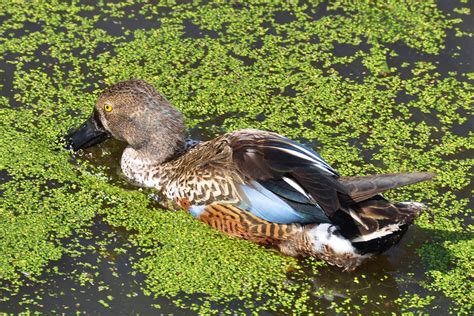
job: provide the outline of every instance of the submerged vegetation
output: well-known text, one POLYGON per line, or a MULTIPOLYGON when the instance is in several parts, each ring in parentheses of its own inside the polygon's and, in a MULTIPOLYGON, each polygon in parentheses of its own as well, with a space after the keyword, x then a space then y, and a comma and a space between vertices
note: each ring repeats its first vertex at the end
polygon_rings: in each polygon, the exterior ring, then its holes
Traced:
MULTIPOLYGON (((101 1, 96 7, 76 1, 9 1, 0 2, 1 99, 0 103, 0 311, 50 311, 43 301, 65 296, 50 289, 30 296, 27 288, 47 286, 49 279, 68 278, 77 292, 87 292, 98 286, 97 311, 113 308, 116 301, 145 294, 151 296, 153 308, 190 309, 201 313, 257 311, 335 313, 433 312, 473 313, 474 246, 471 195, 473 135, 473 66, 465 59, 472 35, 463 21, 470 10, 463 1, 442 9, 433 1, 317 2, 313 4, 269 3, 250 1, 174 3, 170 1, 130 1, 114 4, 101 1), (192 135, 205 139, 225 131, 249 127, 276 131, 312 146, 344 175, 420 170, 438 172, 437 180, 393 191, 386 195, 392 199, 425 201, 431 208, 408 233, 402 244, 354 273, 345 273, 312 259, 298 260, 281 256, 276 251, 224 236, 198 222, 185 213, 162 210, 147 192, 127 185, 117 170, 121 145, 112 141, 76 156, 62 149, 61 136, 88 116, 98 94, 106 85, 130 78, 143 78, 151 83, 185 114, 192 135), (133 268, 123 272, 114 271, 111 278, 120 278, 120 272, 139 282, 141 293, 131 292, 116 298, 94 264, 126 260, 133 268), (108 232, 102 240, 95 237, 99 223, 108 232), (75 268, 66 275, 61 269, 72 261, 75 268), (119 234, 124 239, 120 246, 111 241, 119 234), (93 252, 96 263, 85 260, 93 252)), ((88 311, 87 304, 53 307, 59 311, 70 308, 88 311)))

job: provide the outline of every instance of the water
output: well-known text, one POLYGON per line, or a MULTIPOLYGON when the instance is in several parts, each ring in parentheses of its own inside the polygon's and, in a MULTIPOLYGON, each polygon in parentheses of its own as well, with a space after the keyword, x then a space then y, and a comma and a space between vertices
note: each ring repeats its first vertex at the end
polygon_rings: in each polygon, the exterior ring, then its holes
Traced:
MULTIPOLYGON (((63 255, 61 259, 50 263, 37 282, 27 281, 18 294, 10 295, 9 300, 0 304, 0 311, 18 313, 26 308, 45 313, 69 313, 78 310, 86 314, 155 314, 158 310, 152 305, 160 304, 159 313, 190 314, 195 313, 175 307, 172 299, 160 297, 154 298, 143 293, 145 276, 130 267, 142 254, 127 241, 131 233, 107 224, 98 215, 92 224, 63 242, 67 245, 77 245, 68 250, 70 254, 78 252, 80 256, 63 255), (85 276, 86 281, 88 274, 96 274, 92 282, 81 283, 72 274, 85 276), (114 253, 117 248, 124 248, 126 253, 114 253)), ((305 281, 289 273, 289 279, 293 282, 310 282, 315 291, 319 288, 326 289, 325 295, 319 296, 318 309, 330 306, 332 301, 340 301, 350 296, 356 305, 364 295, 378 300, 367 308, 367 312, 400 313, 399 306, 393 302, 406 291, 424 294, 428 293, 418 282, 425 280, 425 270, 416 251, 434 231, 415 226, 411 227, 400 244, 352 273, 342 273, 339 269, 330 267, 322 273, 315 274, 307 266, 305 281), (353 282, 356 276, 360 282, 353 282)), ((446 42, 446 48, 437 56, 420 53, 402 44, 391 45, 399 55, 388 60, 389 66, 398 66, 405 61, 429 61, 439 63, 438 71, 443 75, 455 70, 459 75, 474 71, 472 45, 466 38, 455 38, 453 32, 449 32, 446 42), (452 53, 458 45, 462 48, 454 59, 452 53)), ((88 159, 96 165, 106 167, 111 183, 130 189, 135 189, 122 178, 119 167, 120 155, 125 145, 110 139, 101 145, 78 154, 75 159, 88 159)), ((159 27, 159 20, 143 20, 138 16, 130 19, 112 19, 100 22, 100 26, 112 35, 129 37, 123 30, 141 28, 150 29, 159 27)), ((191 129, 190 133, 193 138, 204 140, 210 139, 223 131, 220 127, 227 117, 234 114, 230 113, 211 120, 207 120, 191 129)), ((7 56, 0 64, 4 72, 1 81, 3 88, 2 95, 11 99, 15 92, 12 85, 15 67, 10 63, 18 56, 7 56)), ((356 81, 363 80, 366 70, 359 61, 337 69, 343 76, 356 81)), ((194 38, 218 36, 211 32, 204 34, 192 22, 185 24, 186 36, 194 38)), ((428 122, 440 128, 440 122, 431 115, 417 111, 411 119, 416 122, 428 122)), ((454 128, 456 134, 465 135, 474 129, 474 121, 471 117, 467 122, 454 128)), ((436 303, 441 307, 435 311, 427 308, 426 312, 444 314, 448 312, 450 301, 440 297, 436 303)), ((51 61, 41 52, 37 52, 37 64, 28 67, 44 67, 51 61)), ((474 31, 473 19, 471 15, 463 20, 461 27, 468 31, 474 31)), ((294 18, 283 12, 276 15, 277 24, 291 22, 294 18)), ((20 38, 24 32, 37 30, 38 24, 31 23, 26 25, 26 29, 13 35, 20 38)), ((347 54, 351 47, 343 45, 335 47, 335 54, 347 54)), ((457 192, 458 198, 468 198, 471 194, 469 188, 457 192)), ((0 169, 0 181, 6 182, 11 179, 6 172, 0 169)), ((440 7, 445 10, 451 9, 451 2, 441 2, 440 7)), ((470 157, 472 153, 463 151, 458 158, 470 157)), ((399 102, 407 101, 409 96, 400 95, 399 102)), ((370 161, 370 153, 365 153, 364 161, 370 161)), ((290 95, 296 93, 290 89, 284 93, 290 95)), ((243 61, 248 65, 254 62, 247 59, 243 61)), ((319 13, 326 13, 324 4, 319 13)), ((136 12, 138 8, 130 7, 131 11, 136 12)), ((17 106, 21 106, 17 101, 12 102, 17 106)), ((473 207, 472 199, 468 207, 473 207)), ((99 52, 109 48, 102 47, 99 52)), ((357 47, 364 50, 369 47, 357 47)), ((311 140, 305 140, 311 145, 311 140)))

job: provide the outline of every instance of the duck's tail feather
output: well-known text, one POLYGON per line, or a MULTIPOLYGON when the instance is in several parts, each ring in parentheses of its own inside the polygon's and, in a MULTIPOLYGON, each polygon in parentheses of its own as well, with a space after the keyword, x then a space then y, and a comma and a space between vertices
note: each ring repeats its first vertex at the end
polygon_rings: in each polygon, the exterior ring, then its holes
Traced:
POLYGON ((432 179, 435 175, 435 173, 427 172, 411 172, 409 173, 383 174, 365 176, 345 177, 339 177, 339 182, 343 184, 346 189, 346 197, 342 196, 340 197, 348 203, 360 202, 368 199, 387 190, 432 179))
POLYGON ((382 196, 377 196, 371 199, 361 202, 342 212, 336 220, 337 224, 341 227, 341 231, 361 253, 380 253, 397 244, 408 228, 426 207, 423 203, 411 202, 393 203, 386 200, 382 196), (351 217, 351 221, 348 217, 351 217))

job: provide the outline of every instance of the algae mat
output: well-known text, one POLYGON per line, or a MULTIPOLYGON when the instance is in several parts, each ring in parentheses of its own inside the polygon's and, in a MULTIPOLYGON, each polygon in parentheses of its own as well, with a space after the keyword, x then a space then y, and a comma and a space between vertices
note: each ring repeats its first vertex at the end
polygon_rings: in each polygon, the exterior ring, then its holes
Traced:
POLYGON ((470 314, 473 309, 474 240, 472 215, 473 115, 472 2, 394 1, 314 1, 309 3, 246 1, 217 2, 129 1, 121 3, 100 2, 94 6, 85 1, 12 1, 0 1, 0 88, 0 312, 95 313, 178 313, 285 314, 290 313, 377 314, 409 312, 470 314), (106 85, 132 77, 145 79, 159 88, 186 116, 191 135, 204 140, 222 132, 248 127, 277 131, 313 147, 344 175, 421 170, 438 172, 437 180, 389 192, 388 197, 397 200, 426 201, 432 209, 418 220, 401 244, 353 273, 345 273, 312 259, 298 260, 281 256, 275 251, 223 236, 192 219, 186 213, 163 210, 154 200, 151 192, 128 186, 117 169, 122 144, 112 141, 74 156, 61 148, 60 137, 87 117, 98 94, 106 85))

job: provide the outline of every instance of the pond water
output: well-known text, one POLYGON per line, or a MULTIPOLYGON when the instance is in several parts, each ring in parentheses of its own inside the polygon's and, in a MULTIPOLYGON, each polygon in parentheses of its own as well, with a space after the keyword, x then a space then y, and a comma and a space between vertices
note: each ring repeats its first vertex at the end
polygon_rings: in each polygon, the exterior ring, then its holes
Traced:
POLYGON ((408 5, 396 1, 369 6, 335 2, 310 5, 235 3, 224 5, 195 2, 147 4, 141 1, 93 6, 81 0, 69 6, 62 4, 20 5, 16 11, 1 5, 1 89, 0 116, 3 120, 0 159, 0 312, 17 313, 22 312, 106 314, 142 314, 253 313, 278 315, 290 313, 375 314, 401 313, 407 311, 439 314, 472 312, 473 235, 472 230, 472 128, 473 20, 467 3, 452 1, 408 5), (349 274, 310 259, 285 259, 273 251, 226 238, 195 223, 183 213, 163 210, 163 205, 153 200, 152 191, 140 190, 127 183, 120 174, 119 161, 124 145, 114 139, 74 155, 61 149, 58 139, 87 116, 97 95, 107 84, 137 76, 152 82, 187 116, 191 137, 205 141, 230 129, 253 127, 278 131, 320 151, 343 175, 420 169, 437 171, 438 180, 387 194, 395 200, 412 199, 426 202, 433 209, 410 228, 400 244, 349 274))

